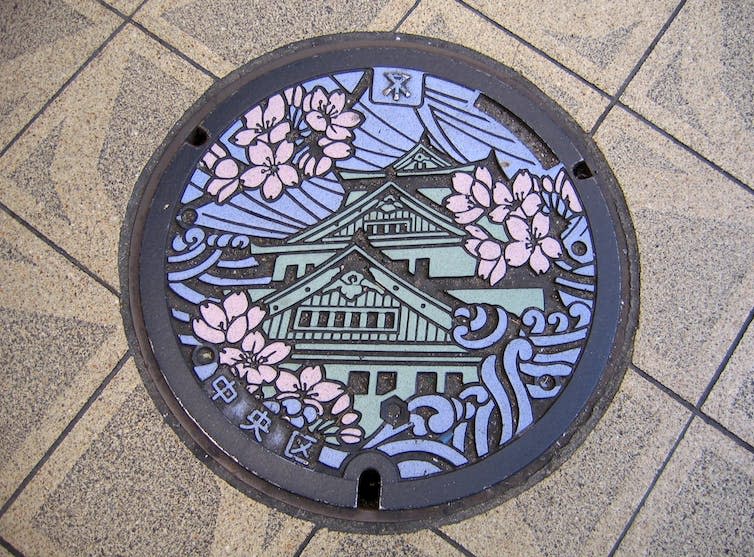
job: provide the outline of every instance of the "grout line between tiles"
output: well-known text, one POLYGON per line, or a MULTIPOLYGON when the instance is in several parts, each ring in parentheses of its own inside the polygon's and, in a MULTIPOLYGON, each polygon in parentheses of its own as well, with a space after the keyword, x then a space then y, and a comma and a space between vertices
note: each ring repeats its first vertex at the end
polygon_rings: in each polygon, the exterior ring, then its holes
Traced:
POLYGON ((729 347, 709 383, 696 404, 696 408, 699 409, 703 406, 721 375, 741 341, 746 331, 749 327, 754 319, 754 308, 752 308, 749 313, 745 321, 739 330, 734 340, 729 347))
POLYGON ((716 429, 742 448, 750 452, 754 453, 754 446, 741 438, 715 419, 710 416, 700 409, 698 409, 690 402, 636 365, 632 363, 630 366, 635 373, 658 388, 694 414, 706 423, 716 429))
POLYGON ((611 95, 596 85, 544 51, 517 34, 502 25, 476 8, 470 5, 463 0, 456 0, 456 2, 483 19, 501 31, 527 47, 546 59, 599 94, 609 99, 611 95))
MULTIPOLYGON (((103 7, 122 18, 126 19, 130 19, 132 16, 127 15, 115 7, 111 5, 104 0, 97 0, 98 3, 103 7)), ((143 0, 139 5, 134 11, 134 13, 148 0, 143 0)))
POLYGON ((396 32, 400 27, 410 16, 415 10, 418 6, 422 0, 416 0, 412 6, 405 13, 391 30, 391 32, 396 32))
POLYGON ((0 535, 0 545, 4 548, 15 557, 24 557, 23 553, 6 540, 0 535))
POLYGON ((58 89, 19 131, 14 136, 0 151, 1 158, 37 120, 46 110, 81 73, 104 49, 112 40, 127 24, 129 20, 124 20, 90 55, 58 89))
POLYGON ((754 194, 754 189, 743 181, 721 167, 716 163, 706 157, 682 141, 629 106, 620 101, 615 104, 640 120, 651 128, 679 146, 702 162, 706 164, 736 184, 750 194, 754 194))
POLYGON ((0 201, 0 210, 2 210, 32 233, 49 247, 67 260, 73 265, 118 298, 120 297, 119 291, 79 261, 60 246, 51 240, 34 226, 22 217, 0 201))
POLYGON ((430 530, 451 545, 460 552, 467 557, 476 557, 472 552, 465 547, 459 542, 454 539, 444 532, 439 528, 435 527, 430 530))
POLYGON ((647 59, 651 54, 668 29, 676 18, 686 3, 686 0, 681 0, 642 55, 636 64, 613 96, 609 103, 597 120, 589 132, 590 137, 594 135, 609 113, 616 104, 628 86, 637 74, 647 59))
POLYGON ((130 23, 154 40, 191 65, 196 69, 200 71, 215 81, 219 81, 220 77, 177 48, 136 20, 130 19, 130 23))
POLYGON ((307 535, 306 537, 299 546, 295 553, 294 553, 293 557, 300 557, 303 553, 303 552, 316 534, 322 529, 320 526, 314 526, 307 535))
POLYGON ((664 460, 656 472, 651 482, 634 511, 615 542, 609 553, 609 557, 613 557, 639 514, 658 481, 681 442, 685 436, 695 416, 694 414, 691 414, 676 440, 674 444, 669 451, 664 460))
POLYGON ((129 351, 126 351, 111 371, 94 391, 72 419, 51 445, 0 509, 0 517, 2 517, 13 504, 19 496, 77 424, 87 411, 125 364, 130 356, 129 351))

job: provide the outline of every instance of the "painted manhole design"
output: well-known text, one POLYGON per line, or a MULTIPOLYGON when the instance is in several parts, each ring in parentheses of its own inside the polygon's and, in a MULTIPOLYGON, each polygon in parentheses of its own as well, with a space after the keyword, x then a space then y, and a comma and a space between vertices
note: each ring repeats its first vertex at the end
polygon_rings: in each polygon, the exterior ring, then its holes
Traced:
POLYGON ((600 156, 553 104, 511 72, 466 50, 407 37, 363 35, 305 43, 253 64, 219 85, 178 127, 174 137, 147 172, 135 197, 124 245, 129 251, 124 277, 137 349, 167 404, 193 438, 238 480, 282 502, 331 516, 379 522, 443 515, 526 483, 557 456, 559 448, 612 396, 632 333, 628 299, 630 266, 621 198, 600 156))

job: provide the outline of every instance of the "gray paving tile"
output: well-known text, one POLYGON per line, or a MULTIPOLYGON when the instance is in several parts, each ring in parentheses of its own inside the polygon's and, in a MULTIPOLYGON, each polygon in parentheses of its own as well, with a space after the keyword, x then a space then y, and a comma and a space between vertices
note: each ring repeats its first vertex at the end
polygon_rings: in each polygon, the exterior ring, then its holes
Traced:
POLYGON ((217 75, 224 75, 264 53, 298 40, 315 36, 350 31, 386 31, 392 29, 412 4, 413 0, 380 0, 376 2, 340 0, 297 0, 281 3, 273 3, 260 0, 243 1, 233 0, 221 0, 210 3, 199 0, 150 0, 136 15, 136 20, 217 75))
POLYGON ((702 410, 715 419, 731 431, 754 446, 754 324, 750 324, 742 339, 713 389, 702 410))
POLYGON ((128 199, 142 169, 169 130, 182 114, 211 83, 210 79, 133 27, 127 27, 77 78, 24 135, 0 160, 0 200, 35 226, 56 243, 112 285, 118 287, 117 264, 118 238, 128 199))
POLYGON ((0 264, 4 272, 0 283, 0 334, 5 341, 0 345, 0 376, 4 386, 0 399, 0 500, 5 502, 125 352, 126 346, 115 297, 73 267, 6 214, 0 212, 0 264))
POLYGON ((628 373, 611 406, 581 447, 556 471, 533 487, 504 504, 485 513, 456 524, 443 527, 444 531, 477 555, 606 555, 632 513, 679 433, 688 415, 682 408, 636 374, 628 373))
POLYGON ((301 557, 311 557, 325 555, 336 555, 344 557, 387 556, 403 556, 432 557, 459 556, 463 554, 439 536, 430 531, 424 530, 409 534, 399 535, 368 535, 337 532, 329 530, 322 530, 317 532, 303 552, 301 557))
POLYGON ((460 44, 489 56, 519 72, 562 106, 584 129, 590 129, 608 103, 608 100, 548 60, 509 36, 479 16, 452 0, 423 0, 418 7, 401 26, 399 31, 438 38, 460 44))
POLYGON ((0 147, 4 147, 23 127, 46 102, 113 31, 122 21, 116 15, 92 0, 76 2, 61 0, 29 0, 22 2, 0 2, 0 73, 13 79, 4 78, 0 94, 0 147))
POLYGON ((111 383, 0 521, 0 533, 26 555, 92 555, 96 554, 171 555, 292 555, 311 529, 311 525, 279 513, 255 502, 228 485, 198 460, 163 421, 130 361, 111 383))
POLYGON ((618 555, 750 555, 754 539, 754 456, 699 420, 695 420, 675 453, 620 547, 618 555))
POLYGON ((754 137, 754 45, 750 37, 754 26, 754 11, 749 0, 696 0, 687 3, 628 88, 622 100, 652 121, 750 185, 754 182, 754 159, 751 155, 751 147, 754 137))
POLYGON ((754 267, 750 256, 754 251, 754 197, 713 169, 622 110, 611 111, 596 137, 622 188, 636 229, 641 269, 641 291, 639 328, 634 351, 634 363, 695 404, 712 377, 754 303, 754 267))
POLYGON ((108 4, 118 10, 122 13, 127 16, 132 15, 143 0, 104 0, 108 4))
POLYGON ((647 0, 620 0, 609 2, 602 0, 575 1, 571 0, 519 0, 500 2, 493 0, 467 0, 469 4, 477 8, 483 13, 611 94, 615 93, 665 23, 677 4, 676 0, 651 1, 647 0))

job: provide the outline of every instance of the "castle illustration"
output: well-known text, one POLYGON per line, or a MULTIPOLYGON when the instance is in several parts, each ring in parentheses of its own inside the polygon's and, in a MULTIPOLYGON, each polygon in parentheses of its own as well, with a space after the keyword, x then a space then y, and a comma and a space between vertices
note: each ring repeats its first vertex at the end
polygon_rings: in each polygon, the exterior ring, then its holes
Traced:
POLYGON ((459 166, 425 145, 418 145, 383 173, 345 173, 340 177, 347 182, 381 184, 369 189, 352 189, 340 210, 313 227, 289 238, 284 246, 254 246, 254 254, 275 253, 270 288, 252 291, 252 297, 266 305, 268 312, 262 327, 269 339, 295 344, 292 357, 307 365, 324 364, 328 377, 350 385, 367 434, 381 423, 378 403, 393 395, 405 400, 415 394, 447 393, 456 394, 463 384, 476 381, 480 358, 456 345, 452 338, 454 307, 476 303, 493 303, 519 314, 526 307, 543 307, 542 291, 538 289, 491 288, 480 285, 476 275, 477 260, 463 248, 468 233, 445 212, 441 202, 451 191, 452 173, 471 168, 459 166), (448 286, 439 290, 423 288, 426 281, 448 286), (366 395, 370 404, 359 404, 366 395))

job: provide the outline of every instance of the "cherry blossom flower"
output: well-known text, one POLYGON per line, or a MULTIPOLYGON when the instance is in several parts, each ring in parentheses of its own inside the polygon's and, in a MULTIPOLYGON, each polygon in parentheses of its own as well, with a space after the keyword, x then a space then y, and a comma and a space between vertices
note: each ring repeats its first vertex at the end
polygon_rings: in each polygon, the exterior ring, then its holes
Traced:
POLYGON ((248 148, 248 151, 251 167, 242 174, 240 178, 243 186, 251 189, 260 188, 265 199, 272 200, 277 199, 282 193, 285 187, 296 185, 299 181, 299 177, 295 168, 288 163, 292 157, 294 145, 288 141, 281 141, 273 153, 271 146, 266 143, 259 141, 248 148))
POLYGON ((322 154, 318 156, 309 151, 303 154, 298 162, 298 167, 306 177, 317 176, 322 176, 329 172, 332 167, 335 160, 341 160, 350 157, 353 153, 353 148, 350 144, 343 141, 334 141, 326 137, 324 137, 318 140, 317 144, 322 154))
POLYGON ((345 109, 346 95, 341 89, 328 94, 322 86, 318 86, 303 98, 302 107, 306 114, 306 121, 313 130, 325 133, 327 137, 333 140, 341 140, 353 138, 351 129, 359 125, 363 118, 358 112, 345 109))
MULTIPOLYGON (((323 403, 331 402, 344 393, 343 387, 340 383, 324 379, 320 366, 312 366, 303 368, 298 377, 293 372, 282 370, 275 384, 278 391, 277 399, 285 406, 286 399, 297 399, 303 407, 313 407, 318 415, 322 415, 324 411, 323 403)), ((332 413, 336 414, 344 410, 348 402, 340 404, 340 398, 333 407, 332 413)))
POLYGON ((519 267, 528 262, 530 266, 536 273, 541 274, 547 271, 550 266, 550 260, 560 256, 562 252, 560 244, 556 239, 548 236, 550 223, 549 217, 538 211, 533 217, 530 224, 527 220, 514 216, 510 217, 505 224, 513 241, 505 247, 505 258, 510 266, 519 267))
POLYGON ((235 374, 247 381, 247 390, 253 394, 261 384, 272 384, 278 376, 278 371, 272 366, 282 361, 290 354, 291 347, 281 342, 275 342, 268 344, 263 334, 258 331, 253 331, 244 337, 241 343, 241 348, 227 347, 222 350, 219 355, 220 362, 231 367, 235 374))
POLYGON ((567 204, 571 211, 576 212, 581 212, 583 208, 574 189, 573 185, 562 168, 553 181, 550 177, 543 177, 542 184, 544 190, 549 193, 554 192, 558 194, 567 204))
POLYGON ((266 312, 257 306, 249 308, 249 302, 246 293, 240 292, 229 295, 220 305, 209 301, 201 304, 200 309, 201 318, 195 318, 192 323, 194 333, 201 339, 214 344, 225 342, 235 343, 242 339, 247 332, 253 330, 260 324, 266 312))
POLYGON ((451 212, 455 213, 455 220, 461 224, 468 224, 478 219, 490 205, 491 201, 492 179, 490 171, 483 167, 477 167, 473 176, 469 173, 457 172, 452 176, 452 184, 456 194, 452 195, 447 199, 446 206, 451 212))
POLYGON ((533 176, 527 170, 522 170, 515 176, 512 186, 512 193, 504 184, 497 184, 493 195, 496 206, 490 214, 490 219, 495 222, 501 223, 511 215, 521 218, 531 217, 539 210, 543 202, 538 192, 539 186, 533 176))
POLYGON ((239 189, 240 184, 239 175, 241 170, 236 160, 230 156, 226 150, 220 145, 215 142, 203 157, 202 161, 207 167, 214 177, 207 183, 207 192, 212 195, 217 197, 217 202, 222 203, 239 189))
POLYGON ((506 262, 503 256, 503 248, 502 244, 495 240, 490 238, 486 232, 479 227, 474 225, 467 225, 466 230, 474 237, 469 239, 465 243, 465 247, 467 251, 479 259, 477 274, 482 278, 489 281, 492 286, 496 284, 504 277, 507 270, 506 262))
POLYGON ((270 144, 274 144, 284 139, 291 129, 290 122, 285 119, 286 103, 282 95, 278 94, 270 98, 267 103, 267 107, 263 111, 261 105, 257 105, 243 116, 245 126, 233 136, 232 141, 236 144, 242 146, 248 146, 258 141, 270 144))

